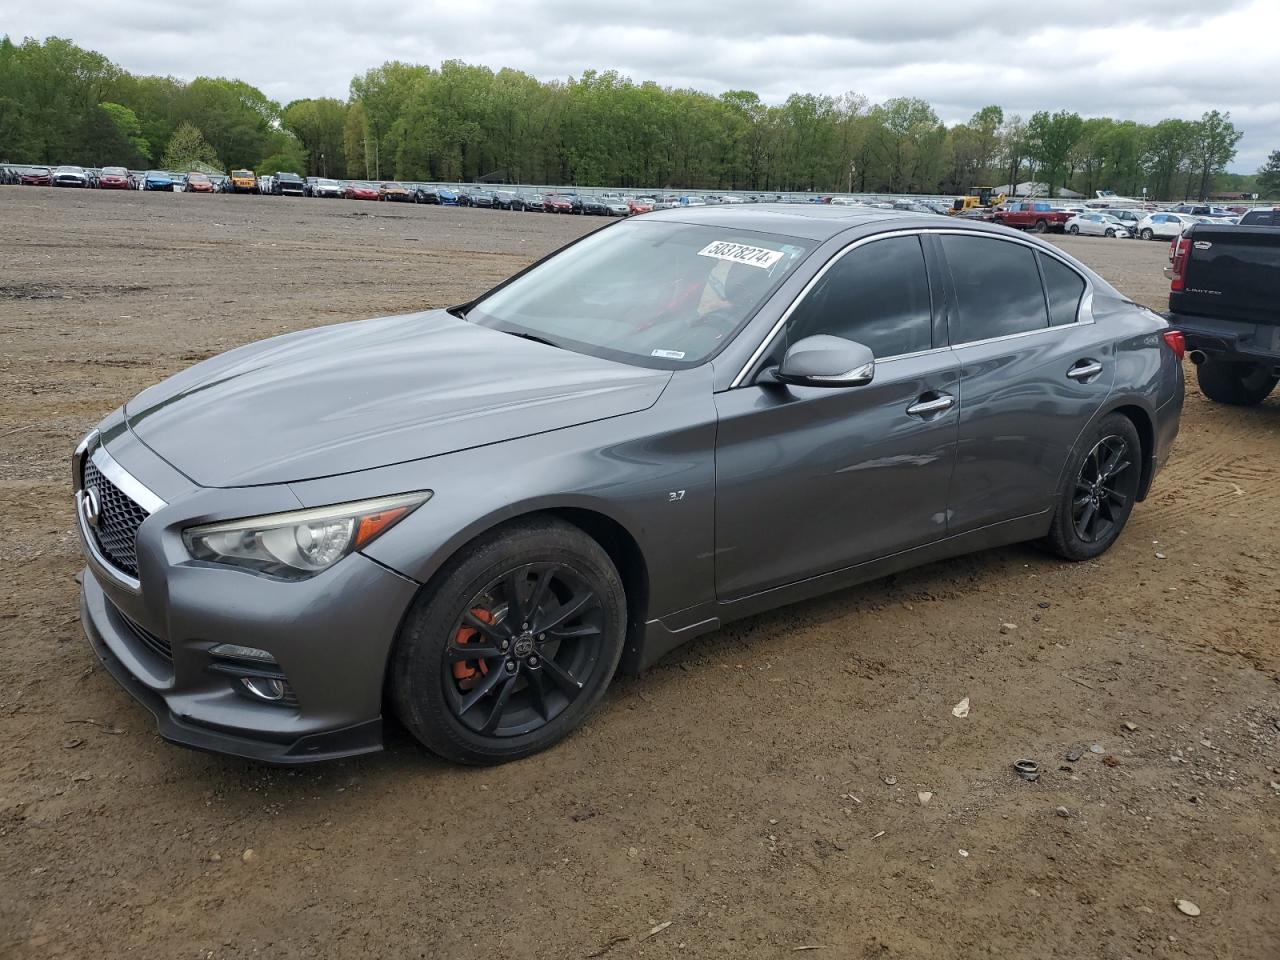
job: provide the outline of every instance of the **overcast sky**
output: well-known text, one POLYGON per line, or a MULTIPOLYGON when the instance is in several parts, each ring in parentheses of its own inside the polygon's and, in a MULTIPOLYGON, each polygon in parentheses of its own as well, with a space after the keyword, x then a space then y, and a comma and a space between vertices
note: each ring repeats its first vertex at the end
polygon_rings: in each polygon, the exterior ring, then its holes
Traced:
POLYGON ((738 0, 730 5, 651 0, 642 4, 593 0, 463 0, 454 3, 328 0, 283 5, 262 0, 220 0, 207 4, 153 0, 66 0, 36 4, 0 0, 0 29, 14 37, 58 35, 99 51, 130 71, 179 76, 215 75, 247 80, 281 103, 306 96, 346 97, 351 76, 391 59, 436 65, 445 59, 519 68, 545 80, 612 68, 635 79, 711 91, 748 88, 777 103, 793 92, 860 92, 874 102, 897 96, 919 96, 931 102, 944 121, 954 124, 989 102, 1026 117, 1039 108, 1152 122, 1166 117, 1197 118, 1207 109, 1229 110, 1244 135, 1232 171, 1253 172, 1280 143, 1280 0, 1077 0, 1053 5, 989 0, 863 0, 838 6, 833 2, 738 0))

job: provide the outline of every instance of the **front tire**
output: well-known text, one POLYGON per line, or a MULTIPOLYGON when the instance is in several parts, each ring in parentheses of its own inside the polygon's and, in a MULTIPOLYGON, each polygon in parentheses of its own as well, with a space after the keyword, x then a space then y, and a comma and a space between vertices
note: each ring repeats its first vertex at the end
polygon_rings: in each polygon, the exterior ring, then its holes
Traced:
POLYGON ((1044 220, 1037 220, 1033 228, 1035 233, 1042 234, 1046 233, 1048 229, 1048 223, 1044 220))
POLYGON ((1070 226, 1069 231, 1072 235, 1079 235, 1080 231, 1079 226, 1074 224, 1070 226))
POLYGON ((1142 240, 1149 241, 1154 240, 1154 234, 1152 228, 1143 228, 1139 235, 1142 240))
POLYGON ((605 692, 622 654, 627 620, 625 592, 616 568, 602 547, 578 528, 553 518, 530 518, 490 531, 450 560, 416 601, 401 630, 391 664, 390 688, 396 712, 409 731, 434 753, 464 764, 490 765, 517 759, 551 747, 581 725, 605 692))
POLYGON ((1133 423, 1122 414, 1114 413, 1106 416, 1084 435, 1069 460, 1045 545, 1053 552, 1066 559, 1077 561, 1093 559, 1108 550, 1121 533, 1132 511, 1140 483, 1143 453, 1139 436, 1133 423))
POLYGON ((1235 406, 1256 406, 1268 397, 1279 380, 1265 364, 1214 360, 1207 360, 1196 367, 1197 380, 1202 393, 1212 401, 1235 406))
POLYGON ((1105 231, 1105 236, 1109 238, 1113 238, 1116 236, 1114 228, 1107 228, 1105 231))

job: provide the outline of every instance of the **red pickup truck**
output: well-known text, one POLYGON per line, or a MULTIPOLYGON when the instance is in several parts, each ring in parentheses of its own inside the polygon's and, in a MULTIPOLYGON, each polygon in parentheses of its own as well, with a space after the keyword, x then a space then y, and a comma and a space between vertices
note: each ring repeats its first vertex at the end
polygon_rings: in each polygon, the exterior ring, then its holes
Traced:
POLYGON ((1074 215, 1070 212, 1056 209, 1050 201, 1044 200, 1013 201, 995 210, 993 216, 994 221, 1007 226, 1033 230, 1038 233, 1050 231, 1063 232, 1067 221, 1074 215))

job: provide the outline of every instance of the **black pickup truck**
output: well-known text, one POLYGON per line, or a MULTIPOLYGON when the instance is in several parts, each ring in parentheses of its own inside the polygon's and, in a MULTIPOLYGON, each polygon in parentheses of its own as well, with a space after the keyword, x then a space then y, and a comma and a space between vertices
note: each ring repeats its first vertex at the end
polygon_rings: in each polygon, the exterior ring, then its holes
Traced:
POLYGON ((1212 401, 1248 407, 1263 402, 1280 380, 1280 226, 1195 224, 1175 242, 1171 276, 1169 323, 1184 334, 1189 357, 1195 365, 1200 389, 1212 401))

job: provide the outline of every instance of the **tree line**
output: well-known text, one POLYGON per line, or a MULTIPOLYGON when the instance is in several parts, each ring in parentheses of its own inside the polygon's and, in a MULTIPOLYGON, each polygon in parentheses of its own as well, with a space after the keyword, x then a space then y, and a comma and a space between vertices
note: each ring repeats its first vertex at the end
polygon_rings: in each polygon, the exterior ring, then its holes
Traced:
POLYGON ((746 89, 714 94, 632 80, 613 71, 590 71, 564 81, 542 81, 522 71, 446 61, 437 67, 391 61, 352 79, 348 99, 316 98, 278 104, 244 81, 202 77, 190 81, 128 73, 100 54, 59 38, 17 42, 0 38, 0 158, 20 162, 179 167, 193 162, 322 176, 427 181, 503 180, 512 182, 762 191, 964 193, 974 186, 1039 181, 1090 195, 1098 188, 1161 199, 1208 196, 1214 189, 1280 191, 1280 150, 1255 177, 1224 173, 1242 136, 1227 114, 1212 109, 1197 119, 1169 118, 1153 124, 1045 110, 1024 118, 991 104, 961 123, 946 126, 926 100, 896 97, 877 104, 854 92, 838 96, 798 93, 773 106, 746 89))

